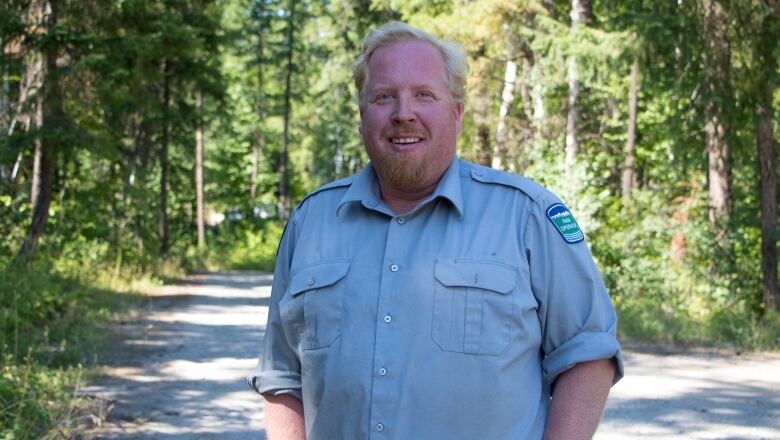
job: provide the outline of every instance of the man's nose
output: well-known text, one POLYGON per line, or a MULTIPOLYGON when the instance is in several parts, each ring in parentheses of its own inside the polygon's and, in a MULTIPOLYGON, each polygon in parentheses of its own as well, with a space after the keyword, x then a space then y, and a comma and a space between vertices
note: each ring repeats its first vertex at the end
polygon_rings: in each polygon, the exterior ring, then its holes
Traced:
POLYGON ((407 122, 414 121, 416 118, 413 104, 412 99, 404 97, 399 97, 396 101, 396 106, 394 111, 393 116, 394 121, 404 123, 402 122, 407 122))

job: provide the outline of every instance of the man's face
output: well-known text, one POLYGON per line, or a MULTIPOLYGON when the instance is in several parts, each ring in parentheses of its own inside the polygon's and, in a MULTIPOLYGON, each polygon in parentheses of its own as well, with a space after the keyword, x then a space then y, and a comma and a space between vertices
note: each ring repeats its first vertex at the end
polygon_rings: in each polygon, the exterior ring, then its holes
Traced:
POLYGON ((451 162, 455 151, 457 135, 461 132, 462 104, 453 100, 447 85, 444 61, 437 49, 424 41, 408 40, 377 49, 372 55, 368 63, 368 74, 361 111, 361 122, 360 131, 368 154, 383 185, 388 185, 397 190, 413 192, 423 190, 437 183, 451 162))

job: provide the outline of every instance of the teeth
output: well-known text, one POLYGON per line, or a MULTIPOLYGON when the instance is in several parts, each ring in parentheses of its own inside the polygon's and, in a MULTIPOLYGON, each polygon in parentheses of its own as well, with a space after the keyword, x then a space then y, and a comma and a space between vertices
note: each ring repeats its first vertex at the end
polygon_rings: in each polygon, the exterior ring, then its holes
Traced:
POLYGON ((420 141, 421 139, 417 137, 407 137, 405 138, 392 138, 392 142, 394 143, 401 144, 415 143, 420 141))

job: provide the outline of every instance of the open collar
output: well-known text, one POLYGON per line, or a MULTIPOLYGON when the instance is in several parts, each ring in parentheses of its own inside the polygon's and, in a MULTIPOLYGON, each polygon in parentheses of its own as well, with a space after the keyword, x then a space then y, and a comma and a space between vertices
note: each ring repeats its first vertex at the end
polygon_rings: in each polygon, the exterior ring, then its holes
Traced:
MULTIPOLYGON (((354 179, 336 208, 336 214, 339 215, 343 205, 352 202, 359 202, 366 208, 390 213, 381 199, 378 179, 373 164, 369 162, 354 179)), ((433 193, 414 208, 412 212, 416 211, 419 207, 439 197, 449 200, 453 207, 457 212, 459 218, 463 217, 463 201, 460 174, 460 160, 454 156, 451 164, 444 173, 433 193)))

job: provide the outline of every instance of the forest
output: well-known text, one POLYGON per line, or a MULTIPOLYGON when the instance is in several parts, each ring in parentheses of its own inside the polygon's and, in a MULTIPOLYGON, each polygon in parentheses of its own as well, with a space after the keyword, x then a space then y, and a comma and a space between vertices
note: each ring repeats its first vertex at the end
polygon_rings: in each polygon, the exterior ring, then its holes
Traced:
POLYGON ((4 0, 0 7, 0 348, 0 430, 2 438, 55 437, 74 419, 72 388, 88 378, 107 340, 100 327, 140 303, 135 290, 197 270, 238 269, 269 270, 286 217, 306 193, 330 181, 356 173, 368 162, 358 133, 359 113, 350 69, 366 33, 378 24, 399 19, 461 44, 471 63, 458 153, 462 158, 532 178, 557 193, 577 216, 618 311, 621 339, 658 344, 736 347, 742 351, 780 348, 777 242, 777 146, 780 135, 780 0, 404 0, 4 0))

